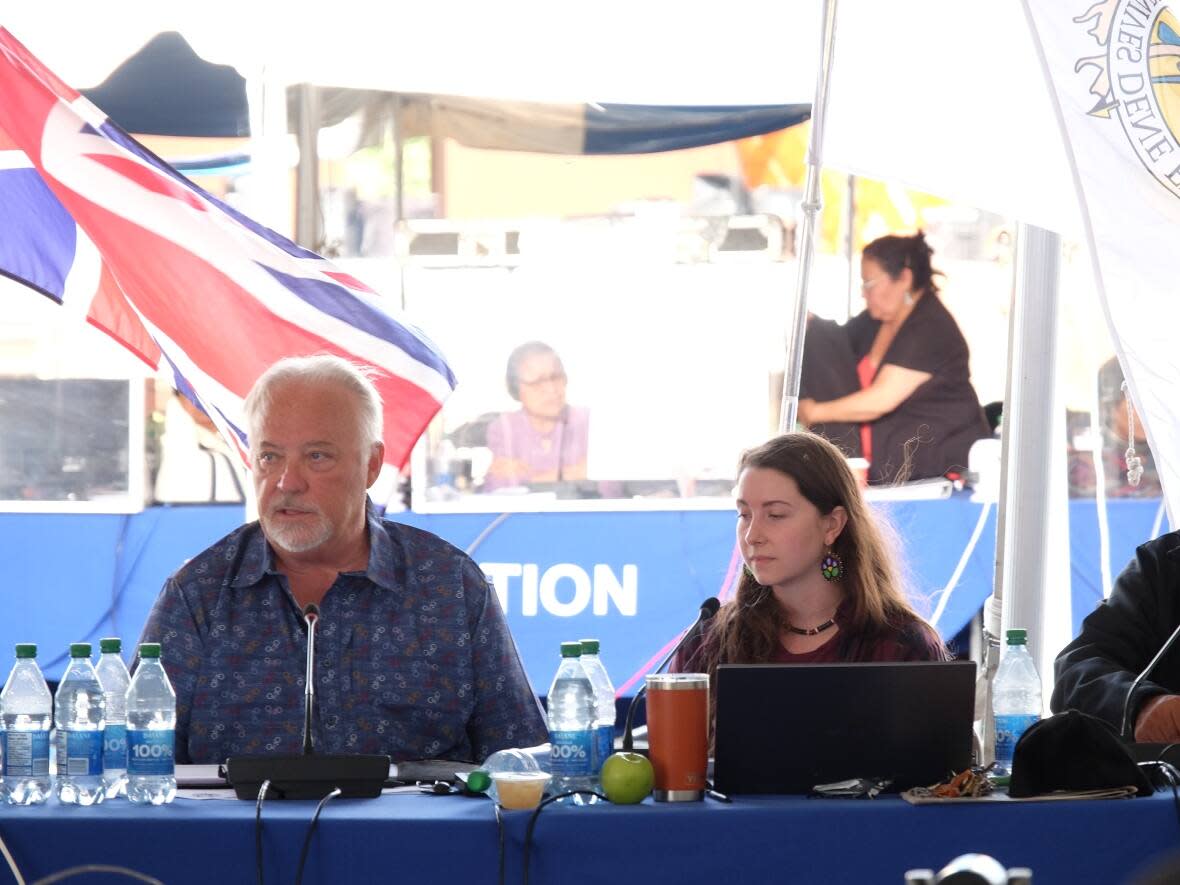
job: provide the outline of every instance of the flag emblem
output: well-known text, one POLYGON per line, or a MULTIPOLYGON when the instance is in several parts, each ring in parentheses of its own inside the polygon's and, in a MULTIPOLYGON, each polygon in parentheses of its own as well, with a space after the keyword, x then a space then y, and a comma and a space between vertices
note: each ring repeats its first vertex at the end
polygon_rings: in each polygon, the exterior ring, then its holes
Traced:
POLYGON ((1093 117, 1118 118, 1125 138, 1142 164, 1162 186, 1180 198, 1180 69, 1180 25, 1166 5, 1150 3, 1145 0, 1105 0, 1092 5, 1073 22, 1086 27, 1100 52, 1076 59, 1075 71, 1090 73, 1089 91, 1095 102, 1089 113, 1093 117))

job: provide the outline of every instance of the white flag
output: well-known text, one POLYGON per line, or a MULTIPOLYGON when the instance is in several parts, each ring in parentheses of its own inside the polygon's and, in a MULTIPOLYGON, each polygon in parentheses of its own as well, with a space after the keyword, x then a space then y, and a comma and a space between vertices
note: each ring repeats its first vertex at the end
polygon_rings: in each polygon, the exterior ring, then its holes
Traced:
POLYGON ((1180 334, 1180 59, 1180 22, 1166 3, 1149 0, 1026 0, 1025 4, 1050 86, 1054 93, 1082 205, 1083 224, 1093 260, 1096 282, 1133 397, 1145 424, 1171 517, 1180 517, 1180 334))

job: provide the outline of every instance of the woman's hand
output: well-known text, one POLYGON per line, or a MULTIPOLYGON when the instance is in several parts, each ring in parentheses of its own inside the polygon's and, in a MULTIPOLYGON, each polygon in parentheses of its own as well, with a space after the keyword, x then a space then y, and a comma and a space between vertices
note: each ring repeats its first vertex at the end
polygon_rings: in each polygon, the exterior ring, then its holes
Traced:
POLYGON ((813 421, 813 415, 816 404, 816 400, 809 398, 803 398, 799 400, 797 408, 797 422, 806 425, 810 425, 813 421))

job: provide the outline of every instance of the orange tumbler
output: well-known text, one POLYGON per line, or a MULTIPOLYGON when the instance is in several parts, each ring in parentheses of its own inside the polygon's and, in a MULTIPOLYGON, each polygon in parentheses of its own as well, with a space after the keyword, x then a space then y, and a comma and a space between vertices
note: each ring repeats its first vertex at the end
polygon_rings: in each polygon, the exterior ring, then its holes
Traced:
POLYGON ((647 697, 646 701, 649 755, 654 771, 654 798, 658 801, 695 801, 703 798, 706 787, 708 743, 708 674, 652 674, 646 677, 647 697))

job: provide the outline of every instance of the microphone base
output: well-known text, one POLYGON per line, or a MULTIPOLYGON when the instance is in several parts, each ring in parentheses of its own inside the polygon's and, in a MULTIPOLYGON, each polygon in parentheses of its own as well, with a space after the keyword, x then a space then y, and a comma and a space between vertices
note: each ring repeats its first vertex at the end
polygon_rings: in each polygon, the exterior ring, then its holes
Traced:
POLYGON ((374 798, 379 796, 390 771, 390 757, 383 755, 339 754, 283 755, 230 757, 225 764, 225 777, 239 799, 256 800, 263 781, 270 780, 267 798, 294 799, 320 799, 339 787, 342 798, 374 798))

